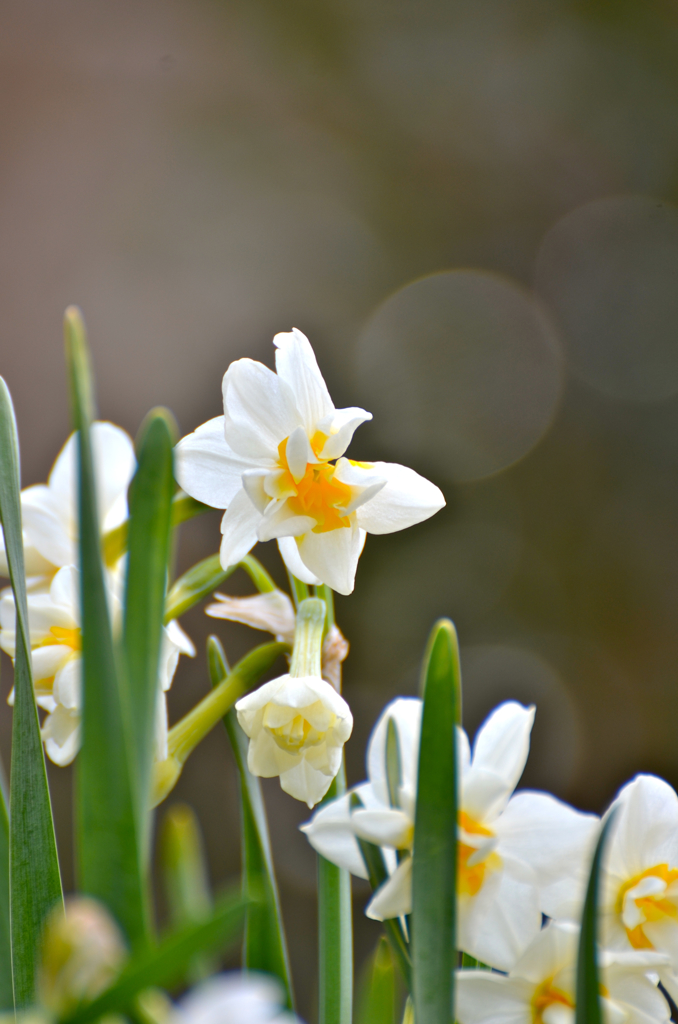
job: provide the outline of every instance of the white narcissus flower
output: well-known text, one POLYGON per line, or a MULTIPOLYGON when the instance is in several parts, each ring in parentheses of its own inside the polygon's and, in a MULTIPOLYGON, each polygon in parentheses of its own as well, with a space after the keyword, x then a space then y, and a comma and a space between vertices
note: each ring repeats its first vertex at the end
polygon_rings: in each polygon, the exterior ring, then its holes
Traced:
POLYGON ((294 677, 288 674, 266 684, 237 702, 235 706, 239 723, 250 740, 248 752, 248 767, 253 774, 263 777, 280 776, 281 789, 312 807, 322 799, 341 766, 343 746, 351 734, 353 721, 349 706, 331 685, 318 676, 294 677))
MULTIPOLYGON (((617 950, 655 950, 669 955, 669 965, 660 971, 661 980, 674 999, 678 998, 678 795, 668 783, 656 776, 640 775, 622 788, 610 809, 615 811, 601 872, 600 891, 601 934, 604 945, 617 950)), ((568 900, 556 892, 546 912, 579 919, 585 888, 585 879, 581 878, 578 898, 568 900)))
MULTIPOLYGON (((81 690, 81 630, 79 584, 79 570, 73 566, 65 566, 54 575, 48 591, 28 594, 28 612, 33 676, 37 705, 48 712, 41 731, 47 754, 54 763, 62 767, 71 763, 79 750, 82 699, 81 690)), ((195 651, 191 642, 176 623, 171 623, 163 632, 158 678, 159 694, 156 718, 156 756, 166 756, 167 718, 164 693, 170 686, 181 652, 193 656, 195 651)), ((14 598, 7 590, 0 600, 0 647, 14 659, 16 643, 14 598)), ((120 603, 110 589, 109 600, 114 627, 120 618, 120 603)), ((13 704, 13 690, 8 701, 13 704)))
POLYGON ((301 1024, 299 1018, 283 1009, 284 997, 280 983, 273 977, 248 971, 247 973, 233 972, 217 975, 200 984, 181 999, 175 1009, 179 1024, 301 1024))
MULTIPOLYGON (((571 923, 551 921, 536 937, 507 976, 484 970, 462 970, 457 972, 456 1001, 456 1018, 460 1024, 574 1024, 576 1005, 576 965, 579 928, 571 923)), ((601 973, 601 1000, 603 1019, 607 1024, 648 1024, 666 1022, 670 1019, 669 1005, 648 973, 655 973, 664 959, 650 952, 621 952, 601 951, 599 958, 601 973)))
MULTIPOLYGON (((78 522, 77 503, 77 436, 71 434, 55 461, 46 485, 41 484, 28 487, 21 492, 21 498, 26 576, 52 576, 58 568, 77 563, 78 522)), ((127 517, 127 490, 136 466, 133 442, 124 430, 109 422, 95 422, 92 427, 92 443, 97 487, 98 509, 102 534, 119 526, 127 517)), ((3 535, 0 528, 0 575, 8 575, 3 535)))
MULTIPOLYGON (((512 796, 527 759, 534 710, 510 701, 497 707, 478 732, 472 758, 466 733, 458 729, 459 758, 461 771, 458 864, 458 948, 501 970, 509 970, 541 928, 541 892, 566 879, 575 885, 580 863, 586 855, 598 820, 593 816, 583 815, 545 793, 523 792, 512 796)), ((408 914, 411 910, 411 871, 422 702, 415 698, 399 698, 385 708, 370 739, 367 757, 368 781, 319 810, 303 829, 314 848, 326 858, 360 876, 367 877, 356 836, 383 847, 390 877, 372 898, 366 914, 379 920, 408 914), (400 784, 390 793, 385 760, 389 719, 394 723, 400 751, 400 784), (364 807, 351 808, 351 793, 356 794, 364 807), (396 865, 395 850, 400 851, 400 863, 396 865)))
POLYGON ((410 469, 396 464, 356 462, 343 457, 356 428, 372 416, 361 408, 335 409, 308 339, 297 329, 275 336, 277 374, 250 358, 232 362, 223 379, 224 414, 200 426, 177 445, 177 478, 185 492, 211 506, 227 510, 222 521, 221 563, 225 568, 240 561, 258 541, 276 539, 289 571, 311 585, 323 582, 343 595, 351 593, 366 533, 387 534, 427 520, 446 503, 440 489, 410 469))

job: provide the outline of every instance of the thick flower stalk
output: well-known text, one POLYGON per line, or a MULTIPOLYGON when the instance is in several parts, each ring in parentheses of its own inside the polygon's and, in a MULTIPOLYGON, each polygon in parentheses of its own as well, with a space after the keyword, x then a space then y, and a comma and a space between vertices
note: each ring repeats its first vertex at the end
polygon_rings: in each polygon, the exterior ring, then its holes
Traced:
MULTIPOLYGON (((72 762, 80 747, 82 648, 80 612, 79 571, 73 566, 64 566, 54 576, 48 590, 28 594, 28 605, 32 666, 37 705, 47 712, 41 732, 47 754, 56 765, 64 766, 72 762)), ((176 622, 171 622, 163 631, 158 678, 158 698, 156 708, 155 753, 159 760, 166 756, 167 738, 167 716, 165 694, 171 685, 180 654, 195 655, 193 644, 176 622)), ((10 592, 5 592, 0 600, 0 647, 14 659, 16 642, 14 600, 10 592)), ((111 589, 109 599, 114 625, 120 621, 120 603, 111 589)), ((13 704, 13 690, 9 699, 13 704)))
MULTIPOLYGON (((45 484, 30 486, 22 491, 21 498, 26 574, 38 586, 46 576, 45 585, 59 568, 76 564, 78 559, 77 492, 77 451, 75 434, 71 434, 58 456, 45 484)), ((128 517, 127 490, 136 468, 136 460, 132 441, 125 431, 110 422, 95 422, 92 427, 92 443, 97 482, 97 496, 102 535, 120 525, 128 517)), ((0 529, 0 575, 8 576, 3 536, 0 529)))
MULTIPOLYGON (((579 930, 575 924, 551 921, 537 936, 506 977, 486 970, 457 971, 456 1018, 460 1024, 561 1024, 574 1024, 576 1008, 576 965, 579 930)), ((669 1006, 650 974, 659 968, 665 958, 647 951, 629 952, 602 951, 599 955, 601 974, 601 999, 603 1019, 611 1024, 649 1024, 670 1020, 669 1006)))
POLYGON ((321 678, 321 652, 325 613, 325 602, 311 598, 301 603, 297 614, 294 649, 289 673, 265 684, 235 704, 239 723, 250 740, 248 751, 248 767, 253 774, 263 777, 280 776, 281 789, 312 807, 322 799, 340 768, 343 748, 352 731, 353 719, 347 703, 330 684, 321 678))
MULTIPOLYGON (((501 971, 510 969, 541 928, 542 894, 555 885, 575 890, 580 866, 585 861, 598 819, 580 813, 545 793, 524 792, 512 796, 527 759, 534 710, 510 701, 497 707, 478 732, 472 756, 465 732, 460 729, 458 737, 461 773, 458 860, 458 947, 501 971)), ((411 872, 422 703, 417 698, 400 698, 385 707, 370 740, 367 757, 368 781, 324 807, 302 829, 315 849, 326 858, 360 876, 367 877, 356 836, 383 848, 390 877, 372 898, 366 914, 378 920, 407 915, 411 909, 411 872), (400 784, 395 788, 389 776, 387 748, 389 728, 395 735, 399 747, 400 784)))
MULTIPOLYGON (((621 790, 609 810, 616 809, 601 876, 600 893, 601 934, 604 945, 615 950, 652 950, 667 954, 670 962, 660 970, 661 980, 674 999, 678 998, 678 796, 671 786, 662 779, 649 775, 639 775, 621 790)), ((566 898, 556 891, 547 912, 564 917, 579 919, 585 882, 582 878, 577 899, 566 898)))
MULTIPOLYGON (((256 629, 269 632, 279 641, 293 644, 296 624, 296 615, 293 603, 286 593, 276 589, 267 592, 245 597, 236 597, 215 593, 216 602, 208 605, 204 610, 208 616, 241 623, 256 629)), ((326 633, 321 650, 321 674, 323 679, 332 684, 337 691, 341 693, 341 666, 349 651, 349 643, 334 623, 326 633)))
POLYGON ((342 594, 352 593, 357 565, 367 533, 384 534, 403 529, 427 519, 445 504, 441 490, 415 472, 398 464, 356 462, 343 457, 355 430, 372 415, 361 408, 335 409, 308 339, 298 330, 276 335, 276 374, 259 362, 243 358, 231 364, 223 379, 224 416, 214 418, 183 439, 177 447, 177 478, 187 494, 213 507, 227 509, 222 521, 221 563, 225 568, 240 561, 258 541, 276 539, 290 573, 310 584, 323 583, 342 594))
POLYGON ((246 975, 238 972, 216 975, 199 985, 182 998, 174 1008, 175 1024, 301 1024, 299 1017, 283 1010, 284 996, 281 985, 271 976, 248 971, 246 975))

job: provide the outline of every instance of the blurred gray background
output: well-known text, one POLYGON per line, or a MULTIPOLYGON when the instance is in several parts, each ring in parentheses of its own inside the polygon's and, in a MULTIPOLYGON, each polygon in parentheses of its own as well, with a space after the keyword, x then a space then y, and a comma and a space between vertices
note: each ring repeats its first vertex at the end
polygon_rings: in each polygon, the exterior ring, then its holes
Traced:
MULTIPOLYGON (((536 702, 538 709, 525 785, 548 788, 581 807, 600 809, 630 773, 650 769, 678 782, 678 211, 678 5, 672 0, 514 0, 182 0, 5 0, 0 6, 0 368, 14 394, 21 435, 24 485, 44 480, 69 430, 60 318, 67 303, 81 305, 89 328, 98 380, 100 414, 134 433, 150 406, 168 405, 185 433, 220 411, 220 380, 230 361, 246 354, 272 364, 272 335, 296 325, 310 336, 337 406, 363 404, 376 418, 355 436, 353 458, 404 461, 435 480, 447 494, 447 509, 404 534, 368 539, 353 598, 337 600, 337 617, 351 644, 344 685, 357 724, 347 749, 349 781, 362 779, 365 742, 383 704, 394 695, 416 692, 419 657, 434 618, 450 614, 461 633, 468 731, 502 698, 536 702)), ((266 786, 301 1009, 314 1019, 315 858, 296 828, 309 814, 271 783, 266 786)), ((217 729, 191 758, 171 800, 187 800, 200 815, 215 886, 236 874, 239 864, 236 784, 225 735, 217 729)), ((207 691, 204 638, 214 630, 234 660, 258 638, 244 628, 213 621, 195 609, 183 622, 201 651, 194 663, 183 660, 170 695, 175 719, 207 691)), ((215 512, 182 528, 180 570, 217 549, 219 516, 215 512)), ((72 882, 70 800, 72 771, 50 768, 66 880, 72 882)), ((367 890, 356 886, 357 961, 373 946, 379 928, 361 917, 367 890)), ((0 711, 0 745, 8 763, 11 711, 0 711)), ((260 556, 283 582, 274 546, 260 556)), ((235 575, 228 591, 247 593, 248 581, 235 575)), ((12 683, 4 664, 3 695, 12 683)))

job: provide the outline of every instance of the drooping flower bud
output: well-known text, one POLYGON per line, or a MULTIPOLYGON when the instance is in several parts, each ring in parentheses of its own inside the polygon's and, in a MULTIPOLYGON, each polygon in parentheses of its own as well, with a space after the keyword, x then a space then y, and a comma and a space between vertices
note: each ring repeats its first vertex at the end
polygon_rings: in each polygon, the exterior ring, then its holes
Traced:
POLYGON ((102 905, 88 897, 71 897, 66 901, 65 909, 58 905, 48 917, 43 932, 41 956, 38 971, 38 994, 41 1004, 60 1017, 73 1011, 81 1002, 93 999, 111 983, 117 975, 126 957, 126 950, 118 927, 102 905))
POLYGON ((297 615, 294 647, 290 672, 266 684, 236 703, 239 723, 249 738, 248 763, 251 772, 262 777, 279 776, 282 789, 312 807, 325 795, 341 764, 343 745, 351 734, 353 721, 348 705, 332 686, 321 677, 321 660, 322 638, 325 619, 325 603, 312 597, 300 603, 297 615))

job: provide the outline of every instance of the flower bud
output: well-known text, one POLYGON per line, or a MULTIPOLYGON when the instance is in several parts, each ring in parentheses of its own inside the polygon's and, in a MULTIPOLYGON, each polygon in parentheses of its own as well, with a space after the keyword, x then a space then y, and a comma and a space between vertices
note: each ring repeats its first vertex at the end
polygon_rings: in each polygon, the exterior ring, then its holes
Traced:
POLYGON ((297 617, 294 649, 290 673, 269 682, 236 703, 238 721, 249 739, 248 766, 253 774, 263 777, 279 776, 282 789, 312 807, 323 797, 340 768, 343 745, 351 734, 353 721, 348 705, 332 686, 321 677, 321 651, 325 612, 325 603, 317 599, 307 599, 300 604, 297 617))
POLYGON ((70 1014, 81 1002, 91 1000, 111 984, 118 973, 126 956, 126 951, 119 929, 104 907, 91 898, 71 897, 66 901, 65 910, 59 905, 50 913, 44 927, 37 983, 39 999, 43 1006, 60 1016, 70 1014))

